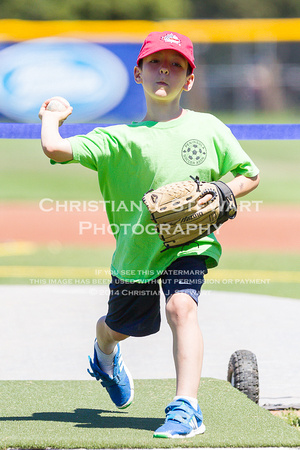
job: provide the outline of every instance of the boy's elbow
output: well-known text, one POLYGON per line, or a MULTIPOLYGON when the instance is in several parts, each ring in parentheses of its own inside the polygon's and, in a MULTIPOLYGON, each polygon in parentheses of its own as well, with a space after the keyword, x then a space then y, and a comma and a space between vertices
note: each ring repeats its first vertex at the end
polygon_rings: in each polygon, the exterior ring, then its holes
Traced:
POLYGON ((54 155, 56 151, 56 149, 48 145, 43 144, 42 147, 44 154, 49 158, 54 159, 54 155))
POLYGON ((251 177, 249 178, 250 182, 248 182, 248 186, 247 189, 249 191, 245 193, 249 193, 256 189, 258 187, 260 180, 259 174, 255 175, 257 176, 251 177))
POLYGON ((254 185, 254 189, 257 188, 260 182, 260 176, 258 173, 254 178, 253 176, 254 185))
POLYGON ((68 145, 64 145, 65 148, 58 148, 60 147, 49 143, 42 143, 42 148, 45 155, 49 158, 57 162, 63 162, 68 161, 73 159, 73 155, 71 147, 68 145))
POLYGON ((44 154, 50 159, 56 162, 61 162, 65 160, 62 156, 60 151, 59 150, 46 147, 46 148, 43 147, 44 154))

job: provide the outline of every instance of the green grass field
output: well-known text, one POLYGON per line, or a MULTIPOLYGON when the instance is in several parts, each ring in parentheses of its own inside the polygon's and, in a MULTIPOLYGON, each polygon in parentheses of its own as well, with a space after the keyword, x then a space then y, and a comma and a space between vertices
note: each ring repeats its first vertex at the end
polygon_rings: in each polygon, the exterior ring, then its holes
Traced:
POLYGON ((227 124, 286 124, 299 123, 298 119, 299 113, 298 108, 296 109, 289 109, 277 111, 260 111, 256 110, 240 111, 221 111, 213 112, 220 120, 227 124))
POLYGON ((78 164, 52 166, 48 158, 43 153, 39 140, 0 140, 0 152, 2 160, 0 170, 1 185, 5 187, 0 192, 0 201, 22 201, 35 202, 45 198, 69 200, 94 200, 99 198, 99 191, 97 177, 97 173, 82 167, 78 164))
MULTIPOLYGON (((60 200, 97 200, 99 196, 97 173, 82 167, 77 164, 51 166, 47 157, 43 155, 39 140, 0 140, 0 153, 1 157, 0 176, 2 188, 0 192, 0 201, 40 201, 43 197, 60 200)), ((300 162, 299 141, 248 141, 242 143, 245 150, 253 159, 261 171, 261 183, 258 189, 248 196, 247 199, 254 199, 273 204, 279 203, 298 204, 299 200, 298 193, 299 189, 298 172, 300 162)))
POLYGON ((153 439, 153 431, 164 422, 164 406, 170 402, 173 395, 175 380, 135 380, 135 400, 129 408, 124 410, 115 409, 104 389, 96 381, 0 381, 0 449, 15 448, 31 449, 52 448, 165 448, 188 447, 198 448, 205 447, 295 447, 300 445, 300 432, 254 403, 227 382, 210 378, 204 378, 201 383, 199 399, 207 432, 190 439, 153 439))
MULTIPOLYGON (((113 251, 113 247, 64 247, 54 248, 50 246, 37 246, 31 254, 2 256, 0 270, 0 279, 2 284, 38 284, 38 280, 42 280, 46 284, 55 278, 57 282, 63 284, 68 280, 68 284, 77 284, 79 278, 83 284, 93 283, 101 280, 109 282, 109 266, 113 251)), ((300 298, 299 288, 300 276, 300 262, 297 254, 244 252, 226 252, 222 257, 219 267, 210 271, 203 289, 242 292, 293 298, 300 298)))

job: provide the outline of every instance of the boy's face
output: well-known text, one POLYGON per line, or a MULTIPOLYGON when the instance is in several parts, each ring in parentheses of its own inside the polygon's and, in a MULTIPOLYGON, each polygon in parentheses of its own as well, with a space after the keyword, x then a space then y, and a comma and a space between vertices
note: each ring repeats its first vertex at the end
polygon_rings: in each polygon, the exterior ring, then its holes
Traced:
POLYGON ((135 80, 138 84, 142 84, 144 89, 145 95, 153 99, 160 100, 171 101, 180 96, 183 90, 189 91, 193 87, 194 78, 193 74, 187 75, 188 65, 188 61, 181 54, 174 50, 162 50, 145 57, 142 63, 142 68, 135 66, 134 73, 135 80))

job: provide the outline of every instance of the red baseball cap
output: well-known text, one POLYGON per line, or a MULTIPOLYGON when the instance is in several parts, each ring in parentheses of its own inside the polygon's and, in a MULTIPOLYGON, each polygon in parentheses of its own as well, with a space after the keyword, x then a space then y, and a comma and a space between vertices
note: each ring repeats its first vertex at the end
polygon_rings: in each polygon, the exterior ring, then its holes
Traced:
POLYGON ((137 61, 137 66, 141 59, 154 53, 163 50, 171 49, 176 51, 185 57, 192 68, 193 71, 196 66, 194 62, 193 45, 191 41, 187 36, 178 33, 167 31, 162 32, 153 32, 148 35, 145 40, 141 48, 137 61))

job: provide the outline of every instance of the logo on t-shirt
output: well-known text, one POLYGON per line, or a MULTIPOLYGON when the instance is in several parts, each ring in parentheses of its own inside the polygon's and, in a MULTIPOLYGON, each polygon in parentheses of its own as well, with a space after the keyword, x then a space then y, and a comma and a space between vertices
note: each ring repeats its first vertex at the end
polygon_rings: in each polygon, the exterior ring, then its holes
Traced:
POLYGON ((192 139, 188 141, 187 141, 182 148, 181 154, 184 161, 188 164, 194 166, 202 164, 205 160, 207 156, 207 151, 205 145, 200 141, 196 139, 192 139))

